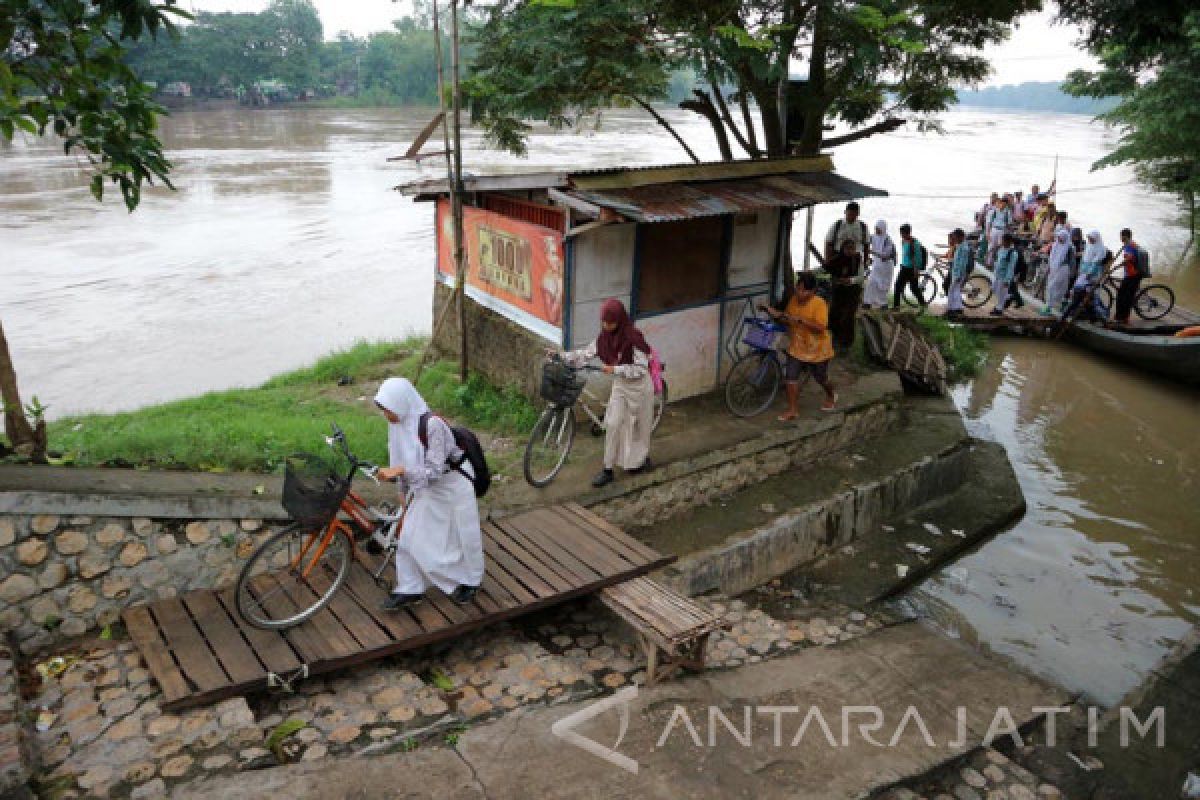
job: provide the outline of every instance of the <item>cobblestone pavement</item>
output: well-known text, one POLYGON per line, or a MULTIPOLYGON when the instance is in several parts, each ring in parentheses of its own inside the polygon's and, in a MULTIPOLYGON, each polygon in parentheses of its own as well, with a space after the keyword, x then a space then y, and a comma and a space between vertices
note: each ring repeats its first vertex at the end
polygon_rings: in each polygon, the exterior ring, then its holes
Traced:
POLYGON ((892 788, 878 795, 878 800, 1055 800, 1066 797, 1057 787, 1039 780, 1035 775, 993 748, 982 748, 961 762, 938 771, 936 775, 914 780, 905 787, 892 788))
MULTIPOLYGON (((612 690, 644 679, 644 658, 629 629, 594 600, 570 603, 510 624, 497 625, 441 649, 423 651, 304 681, 293 694, 259 694, 172 714, 160 709, 161 695, 137 651, 126 641, 64 657, 58 673, 47 669, 39 690, 28 701, 39 717, 40 787, 44 797, 130 797, 139 800, 168 795, 170 787, 205 774, 261 768, 285 761, 311 761, 344 754, 410 749, 429 736, 449 740, 471 723, 522 705, 562 702, 612 690), (453 691, 441 691, 429 677, 434 669, 454 683, 453 691), (275 743, 270 738, 285 722, 292 732, 275 743)), ((709 663, 714 670, 755 663, 797 648, 832 645, 881 627, 879 620, 849 609, 835 607, 784 622, 740 600, 709 602, 732 626, 709 639, 709 663)))

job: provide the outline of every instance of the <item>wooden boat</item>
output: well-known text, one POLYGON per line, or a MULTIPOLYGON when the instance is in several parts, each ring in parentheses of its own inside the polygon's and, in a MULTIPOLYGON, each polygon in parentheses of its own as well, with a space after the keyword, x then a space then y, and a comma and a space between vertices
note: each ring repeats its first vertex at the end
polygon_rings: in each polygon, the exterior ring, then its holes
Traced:
POLYGON ((1166 376, 1193 386, 1200 386, 1200 337, 1176 338, 1172 335, 1186 326, 1177 324, 1115 329, 1102 327, 1090 322, 1073 322, 1065 333, 1065 338, 1094 351, 1122 361, 1130 365, 1166 376))

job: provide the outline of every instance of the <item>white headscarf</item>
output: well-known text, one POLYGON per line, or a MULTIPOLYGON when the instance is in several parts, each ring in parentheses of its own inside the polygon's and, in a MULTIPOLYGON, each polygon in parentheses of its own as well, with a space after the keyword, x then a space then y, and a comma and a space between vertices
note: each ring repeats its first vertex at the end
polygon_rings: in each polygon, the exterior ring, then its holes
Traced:
POLYGON ((396 423, 389 423, 388 440, 390 465, 411 468, 419 466, 423 458, 423 449, 420 442, 418 429, 420 417, 430 409, 409 380, 402 378, 389 378, 383 382, 375 397, 375 403, 396 415, 400 420, 396 423))
POLYGON ((1087 234, 1088 241, 1083 254, 1082 259, 1084 263, 1096 263, 1103 262, 1107 254, 1107 250, 1104 244, 1099 230, 1093 230, 1087 234))
POLYGON ((1069 252, 1070 240, 1070 235, 1068 229, 1060 225, 1055 234, 1055 240, 1049 255, 1049 267, 1054 268, 1063 265, 1066 261, 1069 252))
POLYGON ((871 238, 871 250, 876 254, 876 258, 885 261, 895 261, 895 248, 894 244, 887 233, 887 224, 885 220, 881 219, 876 222, 875 231, 871 238))

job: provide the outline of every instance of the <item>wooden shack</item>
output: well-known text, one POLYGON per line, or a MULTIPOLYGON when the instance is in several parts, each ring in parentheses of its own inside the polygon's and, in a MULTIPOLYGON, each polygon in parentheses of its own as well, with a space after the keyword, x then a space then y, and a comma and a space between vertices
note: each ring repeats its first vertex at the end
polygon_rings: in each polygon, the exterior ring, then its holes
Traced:
MULTIPOLYGON (((467 322, 470 364, 496 382, 535 391, 540 354, 548 344, 568 348, 583 346, 598 334, 600 305, 609 297, 620 298, 667 364, 673 400, 707 392, 719 386, 736 353, 739 322, 759 302, 779 294, 785 281, 793 211, 819 204, 887 194, 836 174, 828 156, 563 172, 464 176, 464 223, 467 263, 467 322)), ((434 316, 451 297, 454 280, 453 232, 448 188, 444 180, 408 184, 397 188, 419 201, 434 202, 437 247, 434 316)), ((452 313, 440 332, 436 346, 449 353, 457 351, 458 329, 452 313)))

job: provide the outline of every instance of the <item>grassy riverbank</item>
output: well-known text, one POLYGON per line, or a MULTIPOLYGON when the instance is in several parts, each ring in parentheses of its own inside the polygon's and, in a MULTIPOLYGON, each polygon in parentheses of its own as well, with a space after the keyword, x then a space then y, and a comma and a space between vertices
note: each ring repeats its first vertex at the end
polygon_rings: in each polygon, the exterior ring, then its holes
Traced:
POLYGON ((988 339, 986 335, 963 326, 950 323, 943 318, 926 314, 921 314, 916 317, 917 322, 939 349, 947 365, 947 378, 950 383, 958 382, 977 375, 986 361, 988 354, 988 339))
MULTIPOLYGON (((219 391, 122 413, 81 415, 58 420, 49 425, 50 450, 60 452, 72 464, 215 470, 274 471, 288 453, 323 450, 322 438, 335 420, 345 431, 352 449, 362 458, 386 463, 386 423, 373 405, 373 396, 381 380, 396 375, 413 378, 424 339, 363 343, 322 358, 312 366, 279 375, 256 388, 219 391)), ((474 373, 465 384, 459 380, 455 363, 435 362, 427 365, 420 376, 419 390, 433 409, 480 432, 500 436, 518 434, 531 428, 537 413, 527 399, 512 389, 497 389, 474 373)))

